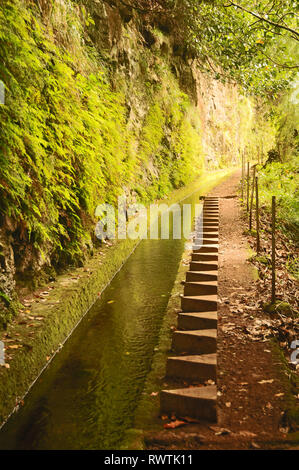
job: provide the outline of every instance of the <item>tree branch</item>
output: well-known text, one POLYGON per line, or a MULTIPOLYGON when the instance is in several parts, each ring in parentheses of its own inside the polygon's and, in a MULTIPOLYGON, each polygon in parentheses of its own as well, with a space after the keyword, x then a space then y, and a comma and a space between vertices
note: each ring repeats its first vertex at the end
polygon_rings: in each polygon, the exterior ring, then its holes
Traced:
POLYGON ((292 33, 292 37, 299 41, 299 32, 287 26, 277 23, 266 18, 252 11, 247 9, 240 5, 233 2, 223 6, 225 7, 229 7, 233 6, 257 18, 271 25, 288 31, 292 33))
POLYGON ((277 63, 276 61, 275 61, 270 57, 263 51, 261 51, 264 56, 274 64, 279 67, 283 68, 292 69, 299 69, 299 65, 289 66, 291 65, 277 63))

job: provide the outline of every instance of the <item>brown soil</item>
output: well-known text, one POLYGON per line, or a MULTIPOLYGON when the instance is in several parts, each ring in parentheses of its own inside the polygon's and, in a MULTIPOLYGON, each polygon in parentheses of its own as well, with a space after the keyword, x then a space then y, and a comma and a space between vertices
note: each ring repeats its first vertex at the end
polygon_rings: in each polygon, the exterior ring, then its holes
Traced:
MULTIPOLYGON (((172 430, 166 430, 149 434, 146 439, 147 449, 279 449, 290 448, 287 433, 290 429, 285 418, 285 398, 288 392, 286 383, 282 378, 282 364, 270 340, 253 336, 251 330, 257 320, 264 318, 267 322, 267 314, 263 314, 255 302, 256 288, 254 268, 248 260, 250 256, 247 239, 244 234, 245 226, 237 193, 240 176, 238 172, 214 189, 209 195, 220 196, 219 272, 218 292, 219 296, 218 344, 217 348, 218 366, 218 426, 207 423, 194 423, 172 430)), ((296 448, 295 444, 291 448, 296 448)))

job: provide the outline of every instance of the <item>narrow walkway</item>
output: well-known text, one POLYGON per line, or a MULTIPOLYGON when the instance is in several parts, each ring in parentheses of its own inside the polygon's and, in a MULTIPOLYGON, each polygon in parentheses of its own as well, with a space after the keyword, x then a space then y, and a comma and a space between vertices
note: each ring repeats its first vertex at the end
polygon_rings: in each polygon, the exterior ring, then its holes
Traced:
POLYGON ((195 222, 195 233, 193 241, 193 250, 191 254, 190 268, 186 275, 186 281, 184 285, 184 294, 181 298, 181 304, 182 312, 178 314, 178 330, 173 333, 172 349, 180 356, 168 357, 166 377, 175 379, 179 382, 177 387, 161 391, 161 413, 167 413, 215 422, 217 421, 217 399, 216 376, 217 352, 217 336, 218 246, 219 208, 218 198, 211 198, 205 197, 202 213, 195 222))
POLYGON ((241 216, 241 209, 237 195, 240 173, 236 171, 234 175, 214 189, 208 196, 219 197, 219 206, 220 222, 219 227, 218 318, 217 363, 217 410, 218 420, 217 424, 201 421, 195 422, 174 430, 166 430, 149 435, 146 440, 148 449, 252 449, 283 448, 287 445, 283 442, 286 436, 284 432, 283 411, 284 390, 281 380, 280 362, 273 354, 271 344, 267 341, 253 341, 245 328, 255 318, 256 312, 250 301, 251 293, 255 291, 254 271, 252 266, 247 260, 250 255, 247 245, 247 241, 243 233, 246 228, 241 216))

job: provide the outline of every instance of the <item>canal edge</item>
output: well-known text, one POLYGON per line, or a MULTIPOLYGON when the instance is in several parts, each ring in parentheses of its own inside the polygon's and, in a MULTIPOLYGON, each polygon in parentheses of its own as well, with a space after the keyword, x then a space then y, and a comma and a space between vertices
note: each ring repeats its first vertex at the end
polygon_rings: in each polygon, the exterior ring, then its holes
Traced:
MULTIPOLYGON (((12 414, 18 410, 30 390, 66 342, 97 300, 101 294, 120 270, 123 265, 135 250, 141 240, 133 240, 127 239, 116 242, 110 247, 103 247, 95 253, 94 257, 88 260, 82 268, 72 269, 58 277, 58 283, 72 281, 69 286, 55 283, 55 291, 51 292, 46 303, 39 303, 30 310, 30 317, 44 319, 36 329, 36 334, 32 339, 32 343, 11 351, 13 357, 8 368, 0 367, 0 430, 12 414), (105 258, 100 255, 104 252, 105 258)), ((200 178, 189 185, 172 192, 169 197, 157 202, 172 204, 180 202, 195 192, 205 173, 200 178)), ((213 173, 207 183, 207 188, 212 188, 231 175, 234 170, 232 168, 213 173)), ((5 333, 14 335, 16 325, 12 322, 5 333)))

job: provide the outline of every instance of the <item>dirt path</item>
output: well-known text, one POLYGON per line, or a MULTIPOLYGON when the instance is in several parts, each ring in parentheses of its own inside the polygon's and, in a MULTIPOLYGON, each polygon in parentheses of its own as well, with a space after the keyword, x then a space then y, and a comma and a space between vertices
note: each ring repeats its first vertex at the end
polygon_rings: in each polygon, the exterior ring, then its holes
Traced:
POLYGON ((286 447, 286 426, 283 409, 286 392, 283 385, 281 363, 269 341, 253 339, 249 327, 255 323, 257 313, 250 300, 255 289, 254 270, 252 266, 247 260, 250 255, 247 240, 243 233, 245 228, 241 216, 241 209, 236 195, 240 176, 238 172, 214 189, 209 195, 220 197, 219 269, 218 278, 219 307, 218 314, 218 341, 217 346, 218 368, 218 425, 214 426, 204 423, 195 423, 173 430, 166 430, 148 435, 146 442, 149 449, 267 449, 271 448, 280 449, 286 447))

